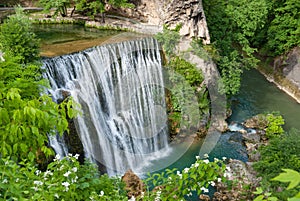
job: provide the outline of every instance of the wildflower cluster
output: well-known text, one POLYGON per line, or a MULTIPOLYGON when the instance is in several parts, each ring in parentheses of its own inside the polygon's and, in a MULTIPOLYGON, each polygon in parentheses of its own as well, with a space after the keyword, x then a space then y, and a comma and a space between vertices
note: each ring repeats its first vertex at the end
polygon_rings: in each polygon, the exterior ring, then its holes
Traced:
POLYGON ((110 178, 106 175, 99 175, 97 168, 94 164, 87 162, 81 166, 77 160, 79 155, 73 155, 70 154, 62 159, 57 155, 52 163, 49 164, 46 171, 42 171, 38 169, 31 164, 26 162, 22 162, 18 164, 8 159, 0 159, 0 200, 45 200, 49 201, 56 200, 127 200, 126 193, 122 190, 123 188, 120 178, 110 178))
POLYGON ((144 198, 144 200, 186 200, 184 199, 191 196, 194 194, 198 195, 209 192, 209 186, 215 186, 217 182, 225 181, 224 173, 226 168, 224 162, 221 160, 215 158, 213 162, 209 162, 208 155, 205 155, 202 161, 198 155, 196 158, 196 162, 189 167, 185 168, 181 171, 180 171, 175 168, 171 170, 167 170, 161 173, 156 173, 152 175, 149 175, 149 177, 146 181, 148 188, 148 195, 150 196, 144 198), (151 191, 150 187, 154 187, 159 186, 160 191, 151 191))

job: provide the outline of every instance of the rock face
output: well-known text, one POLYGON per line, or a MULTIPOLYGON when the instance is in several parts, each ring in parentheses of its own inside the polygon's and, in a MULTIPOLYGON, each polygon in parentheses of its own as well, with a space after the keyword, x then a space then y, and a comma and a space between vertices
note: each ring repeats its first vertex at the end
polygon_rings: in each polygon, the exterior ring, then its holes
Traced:
POLYGON ((141 179, 135 174, 134 174, 132 170, 128 170, 122 177, 122 180, 125 184, 125 190, 127 190, 127 195, 129 199, 134 196, 136 198, 142 195, 145 191, 145 186, 141 179))
POLYGON ((274 59, 273 64, 273 72, 271 73, 267 72, 266 73, 264 69, 260 69, 260 70, 266 77, 270 82, 274 82, 278 87, 279 88, 295 99, 299 104, 300 102, 300 75, 299 77, 300 71, 300 46, 293 48, 289 53, 281 56, 274 59))
POLYGON ((204 44, 210 44, 210 39, 205 16, 202 4, 202 0, 185 0, 187 1, 178 0, 130 0, 131 3, 135 4, 135 9, 122 9, 122 14, 126 16, 131 18, 135 18, 144 22, 150 25, 157 25, 161 26, 166 24, 173 28, 180 24, 182 25, 180 32, 181 36, 185 36, 189 38, 193 37, 202 38, 204 44))
POLYGON ((237 160, 230 159, 228 164, 226 165, 226 169, 225 174, 228 180, 233 182, 232 183, 231 189, 226 183, 217 183, 217 191, 218 192, 214 193, 214 197, 213 200, 218 201, 228 201, 253 200, 255 196, 253 193, 248 193, 250 192, 254 192, 257 186, 258 187, 259 186, 260 178, 256 178, 256 173, 253 169, 250 163, 245 163, 241 161, 237 160))
POLYGON ((300 47, 296 47, 290 51, 285 57, 280 57, 275 60, 274 65, 275 70, 280 71, 282 72, 283 76, 289 80, 300 89, 300 47))

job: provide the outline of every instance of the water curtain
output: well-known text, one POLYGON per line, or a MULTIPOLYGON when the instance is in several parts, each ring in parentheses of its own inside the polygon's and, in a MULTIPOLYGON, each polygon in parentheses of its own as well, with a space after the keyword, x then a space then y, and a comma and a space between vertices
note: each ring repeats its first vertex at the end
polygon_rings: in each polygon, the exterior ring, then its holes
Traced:
MULTIPOLYGON (((101 164, 105 166, 107 171, 110 175, 121 173, 129 169, 138 170, 142 164, 146 164, 149 159, 161 156, 161 152, 165 152, 168 147, 168 137, 166 107, 163 76, 159 45, 155 39, 151 38, 145 38, 140 40, 121 42, 123 43, 112 44, 91 48, 81 52, 47 59, 43 61, 46 71, 43 76, 49 80, 51 87, 49 90, 54 100, 58 102, 65 98, 65 94, 69 94, 82 106, 82 115, 75 119, 76 130, 79 134, 84 148, 85 156, 93 161, 101 164)), ((59 146, 52 136, 52 146, 59 152, 66 149, 59 146)))

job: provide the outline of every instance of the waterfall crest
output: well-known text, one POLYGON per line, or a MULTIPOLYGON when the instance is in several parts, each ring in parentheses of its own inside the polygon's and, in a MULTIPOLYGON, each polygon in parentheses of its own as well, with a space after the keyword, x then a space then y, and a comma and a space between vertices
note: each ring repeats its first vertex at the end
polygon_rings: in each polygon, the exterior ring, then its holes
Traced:
POLYGON ((129 169, 136 171, 151 158, 161 157, 162 153, 169 149, 168 140, 167 119, 163 76, 159 45, 156 40, 149 38, 139 40, 130 41, 91 48, 81 52, 43 60, 45 70, 44 77, 49 80, 51 87, 49 90, 55 101, 62 99, 62 91, 66 91, 82 106, 82 115, 75 120, 76 127, 83 145, 86 157, 105 166, 109 175, 113 175, 122 173, 129 169))

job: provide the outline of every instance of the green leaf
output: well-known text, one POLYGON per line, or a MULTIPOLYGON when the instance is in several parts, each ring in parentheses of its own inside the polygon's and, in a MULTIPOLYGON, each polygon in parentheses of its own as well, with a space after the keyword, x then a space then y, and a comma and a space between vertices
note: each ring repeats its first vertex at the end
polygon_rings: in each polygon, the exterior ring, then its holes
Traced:
POLYGON ((263 201, 264 199, 264 195, 260 195, 253 200, 255 201, 263 201))
POLYGON ((286 172, 285 173, 281 173, 276 177, 271 180, 283 182, 290 182, 289 187, 288 185, 287 190, 294 188, 300 183, 300 175, 297 171, 289 169, 284 169, 282 170, 286 172))

